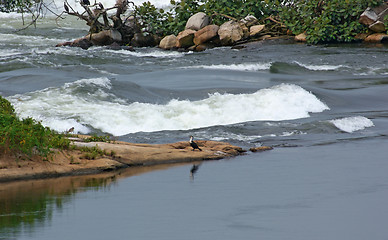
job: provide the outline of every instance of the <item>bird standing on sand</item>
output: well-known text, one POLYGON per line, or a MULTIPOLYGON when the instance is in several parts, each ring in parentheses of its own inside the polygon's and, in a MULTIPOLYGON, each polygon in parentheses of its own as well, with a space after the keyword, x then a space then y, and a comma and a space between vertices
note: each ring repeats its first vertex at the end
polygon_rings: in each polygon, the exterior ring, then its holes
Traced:
POLYGON ((193 148, 192 151, 195 151, 193 150, 198 149, 200 151, 201 151, 203 150, 199 148, 197 144, 197 142, 196 144, 193 140, 193 136, 190 136, 190 142, 189 142, 191 147, 193 148))

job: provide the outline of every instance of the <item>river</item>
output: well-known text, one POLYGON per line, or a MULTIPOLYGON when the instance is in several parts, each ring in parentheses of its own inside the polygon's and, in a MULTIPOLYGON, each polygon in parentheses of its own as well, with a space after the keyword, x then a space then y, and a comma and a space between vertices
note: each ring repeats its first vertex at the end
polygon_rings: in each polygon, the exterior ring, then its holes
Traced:
MULTIPOLYGON (((39 22, 37 27, 15 32, 22 25, 16 14, 2 14, 0 18, 0 95, 11 101, 19 117, 31 117, 60 132, 73 127, 78 134, 106 134, 123 141, 147 143, 167 143, 187 140, 191 134, 197 139, 224 141, 243 147, 273 146, 274 150, 261 153, 251 153, 233 158, 202 163, 193 179, 189 176, 191 165, 177 165, 129 169, 100 175, 7 183, 0 184, 0 239, 58 239, 293 239, 297 240, 308 239, 388 239, 388 210, 386 206, 388 199, 388 68, 387 45, 346 44, 313 46, 277 40, 247 44, 246 48, 235 50, 228 47, 211 49, 200 53, 165 51, 155 48, 139 48, 134 51, 114 50, 103 47, 93 47, 87 50, 66 47, 56 48, 57 43, 74 39, 86 34, 87 29, 83 22, 70 18, 56 22, 49 17, 39 22)), ((167 3, 154 1, 162 6, 167 3)))

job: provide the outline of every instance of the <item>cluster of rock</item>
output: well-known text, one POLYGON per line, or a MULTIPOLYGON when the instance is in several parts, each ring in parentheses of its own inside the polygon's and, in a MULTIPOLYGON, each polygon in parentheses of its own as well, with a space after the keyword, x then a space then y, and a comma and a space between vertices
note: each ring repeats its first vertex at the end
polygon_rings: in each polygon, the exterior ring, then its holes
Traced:
POLYGON ((372 34, 368 34, 360 35, 359 38, 360 38, 367 42, 388 42, 387 27, 384 23, 384 19, 388 14, 388 4, 386 3, 374 8, 367 8, 361 15, 359 21, 362 24, 366 25, 371 30, 372 34))
POLYGON ((240 21, 235 20, 231 20, 219 26, 211 23, 211 18, 202 12, 198 12, 189 18, 186 24, 185 30, 179 33, 177 36, 173 35, 169 35, 165 37, 159 42, 159 48, 168 50, 175 49, 182 49, 194 51, 202 51, 206 49, 221 46, 231 46, 248 39, 262 37, 266 25, 257 25, 258 20, 253 16, 249 15, 240 21))
MULTIPOLYGON (((362 33, 355 36, 355 38, 361 40, 365 42, 374 43, 384 43, 388 42, 388 36, 386 33, 388 29, 384 23, 384 19, 388 14, 388 3, 384 3, 379 6, 374 8, 368 8, 360 15, 359 22, 364 25, 368 26, 370 33, 362 33)), ((307 37, 305 33, 300 34, 295 36, 295 40, 301 42, 306 42, 307 37)))

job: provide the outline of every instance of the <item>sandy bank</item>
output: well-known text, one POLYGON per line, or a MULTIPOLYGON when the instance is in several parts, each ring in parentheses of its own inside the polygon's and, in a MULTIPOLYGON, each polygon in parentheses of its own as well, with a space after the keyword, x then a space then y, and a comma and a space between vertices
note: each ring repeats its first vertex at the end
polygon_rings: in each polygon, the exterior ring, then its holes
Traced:
POLYGON ((203 151, 193 151, 188 142, 180 142, 169 144, 137 144, 117 141, 109 143, 105 142, 83 142, 81 138, 74 138, 73 142, 75 146, 97 147, 105 151, 108 155, 100 156, 93 160, 85 159, 85 154, 78 150, 57 151, 50 160, 44 160, 38 157, 34 157, 30 159, 18 159, 12 155, 0 155, 0 182, 17 180, 34 179, 53 177, 76 175, 89 174, 107 171, 134 166, 154 165, 161 164, 214 160, 240 155, 245 151, 241 148, 224 142, 208 141, 196 141, 203 151))

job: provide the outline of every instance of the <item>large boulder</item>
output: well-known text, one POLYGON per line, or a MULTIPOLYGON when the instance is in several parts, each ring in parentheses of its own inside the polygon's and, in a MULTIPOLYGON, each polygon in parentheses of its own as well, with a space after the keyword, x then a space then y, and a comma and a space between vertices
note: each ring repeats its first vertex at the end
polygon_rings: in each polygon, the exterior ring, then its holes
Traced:
POLYGON ((185 29, 190 29, 195 30, 197 31, 210 24, 211 20, 209 16, 202 12, 198 12, 189 18, 186 24, 185 29))
POLYGON ((205 43, 212 40, 216 37, 218 36, 218 31, 220 27, 216 25, 208 25, 195 33, 194 36, 194 43, 195 45, 199 45, 203 43, 205 43))
POLYGON ((218 33, 222 45, 232 45, 239 41, 243 39, 246 33, 244 33, 244 29, 242 28, 241 24, 235 21, 231 20, 231 21, 226 22, 219 27, 218 33))
POLYGON ((110 30, 104 30, 97 33, 92 34, 91 36, 89 35, 88 35, 84 38, 89 39, 90 39, 91 43, 94 45, 104 46, 109 45, 115 42, 120 42, 122 41, 122 37, 121 33, 117 30, 112 29, 110 30))
POLYGON ((378 21, 375 22, 369 26, 369 29, 373 31, 373 32, 380 33, 384 32, 386 31, 386 27, 384 23, 383 22, 378 20, 378 21))
POLYGON ((176 41, 177 39, 175 35, 169 35, 165 37, 160 41, 159 46, 162 50, 163 49, 167 50, 175 48, 176 44, 176 41))
POLYGON ((383 33, 377 33, 370 35, 364 39, 365 42, 372 43, 388 43, 388 35, 383 33))
POLYGON ((142 33, 135 33, 131 41, 131 46, 136 47, 153 47, 157 45, 157 43, 155 39, 154 35, 151 34, 145 35, 142 33))
POLYGON ((363 24, 368 26, 372 31, 377 32, 383 32, 386 30, 386 26, 384 24, 384 20, 385 18, 388 14, 388 4, 386 3, 385 3, 373 8, 367 8, 361 15, 359 19, 359 22, 363 24))
POLYGON ((194 40, 194 35, 196 32, 196 31, 191 29, 187 29, 179 33, 176 39, 176 47, 179 48, 187 48, 194 45, 193 38, 194 40))

